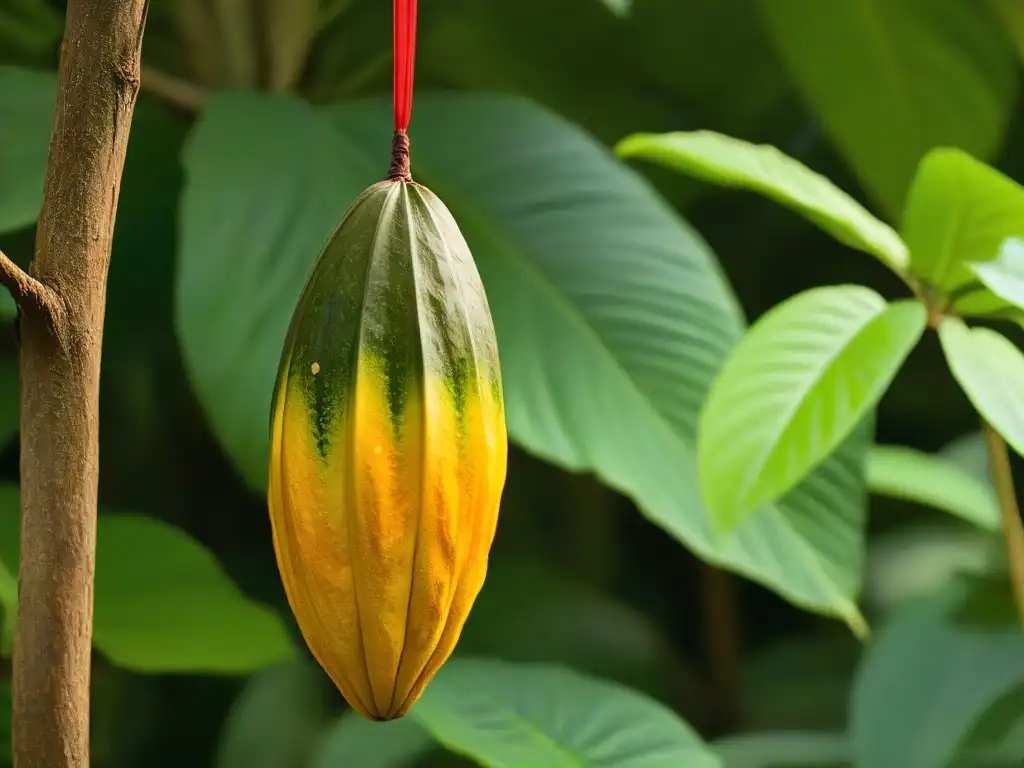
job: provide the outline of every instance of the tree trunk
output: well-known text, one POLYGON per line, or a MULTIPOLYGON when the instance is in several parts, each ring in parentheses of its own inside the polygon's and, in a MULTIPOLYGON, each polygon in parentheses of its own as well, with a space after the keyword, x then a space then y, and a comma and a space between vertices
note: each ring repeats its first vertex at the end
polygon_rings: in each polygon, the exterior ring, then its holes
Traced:
POLYGON ((101 349, 108 267, 121 176, 140 75, 140 49, 149 0, 69 0, 60 60, 55 112, 34 261, 27 275, 8 259, 0 257, 0 279, 13 293, 21 310, 21 520, 18 623, 13 660, 13 747, 15 768, 87 768, 89 764, 89 701, 98 470, 98 410, 101 349))

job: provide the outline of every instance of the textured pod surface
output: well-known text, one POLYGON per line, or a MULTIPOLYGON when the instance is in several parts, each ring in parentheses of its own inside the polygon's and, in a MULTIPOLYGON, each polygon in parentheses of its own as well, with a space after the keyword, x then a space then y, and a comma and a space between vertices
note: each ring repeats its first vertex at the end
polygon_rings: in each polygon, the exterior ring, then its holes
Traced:
POLYGON ((485 293, 469 249, 449 211, 433 193, 416 183, 386 181, 369 188, 355 200, 321 254, 299 300, 286 341, 273 398, 268 498, 277 558, 287 596, 308 646, 353 708, 370 719, 391 719, 405 714, 452 651, 485 576, 506 471, 507 441, 497 347, 485 293))

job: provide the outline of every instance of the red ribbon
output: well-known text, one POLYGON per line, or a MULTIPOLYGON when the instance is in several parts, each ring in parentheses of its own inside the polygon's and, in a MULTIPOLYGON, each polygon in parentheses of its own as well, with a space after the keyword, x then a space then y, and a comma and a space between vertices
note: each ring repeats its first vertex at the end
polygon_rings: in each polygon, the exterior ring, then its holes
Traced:
POLYGON ((393 93, 394 122, 396 131, 407 131, 411 115, 415 57, 417 0, 394 0, 394 60, 393 93))

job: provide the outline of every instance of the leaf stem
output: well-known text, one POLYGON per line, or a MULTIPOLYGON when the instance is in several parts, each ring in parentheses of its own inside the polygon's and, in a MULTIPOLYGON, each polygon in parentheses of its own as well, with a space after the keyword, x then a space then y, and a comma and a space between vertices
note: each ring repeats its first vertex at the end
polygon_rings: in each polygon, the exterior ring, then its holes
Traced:
POLYGON ((1014 487, 1010 461, 1006 443, 1000 434, 987 422, 983 421, 983 430, 985 434, 992 474, 1001 511, 1014 599, 1021 622, 1024 628, 1024 522, 1022 522, 1014 487))

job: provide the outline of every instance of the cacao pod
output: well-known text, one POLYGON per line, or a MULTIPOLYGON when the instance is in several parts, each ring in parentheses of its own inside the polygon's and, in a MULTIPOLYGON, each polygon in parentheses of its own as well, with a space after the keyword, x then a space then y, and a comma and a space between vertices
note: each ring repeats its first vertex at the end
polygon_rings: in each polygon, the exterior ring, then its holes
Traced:
POLYGON ((506 472, 507 440, 497 345, 485 293, 468 247, 447 207, 427 188, 394 172, 388 180, 369 187, 353 202, 323 249, 297 303, 285 343, 273 396, 268 498, 276 557, 288 599, 309 649, 354 709, 371 720, 386 720, 404 716, 451 653, 485 577, 506 472))

